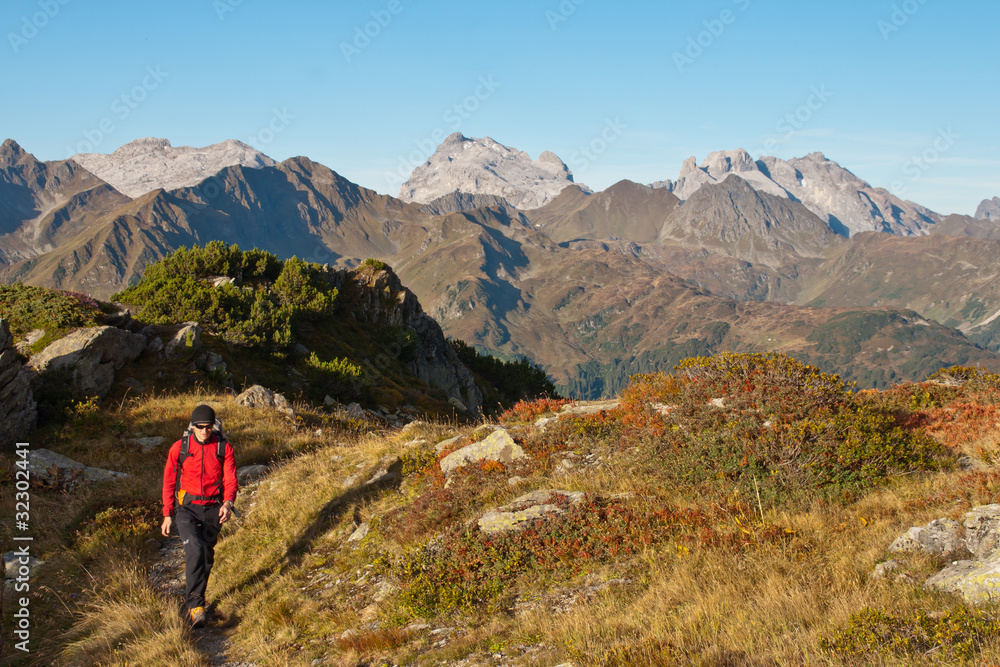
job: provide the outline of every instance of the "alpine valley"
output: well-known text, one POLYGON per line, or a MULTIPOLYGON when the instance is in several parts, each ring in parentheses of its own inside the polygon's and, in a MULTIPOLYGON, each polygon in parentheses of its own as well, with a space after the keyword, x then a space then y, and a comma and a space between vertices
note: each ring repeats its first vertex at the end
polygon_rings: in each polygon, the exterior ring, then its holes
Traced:
POLYGON ((398 199, 363 188, 304 156, 278 162, 232 139, 206 148, 173 147, 164 139, 138 139, 108 155, 88 154, 61 161, 41 162, 8 138, 0 148, 0 280, 85 292, 103 299, 138 280, 144 268, 177 248, 216 240, 336 267, 354 267, 368 257, 387 262, 449 336, 504 359, 525 358, 546 370, 562 394, 586 399, 616 394, 634 374, 670 369, 683 358, 724 351, 781 351, 866 387, 882 387, 901 380, 919 380, 942 367, 962 364, 1000 371, 1000 199, 984 200, 975 217, 940 214, 871 185, 818 152, 790 161, 767 156, 755 160, 743 149, 712 153, 700 164, 686 160, 677 179, 646 185, 623 180, 598 193, 576 183, 565 163, 549 151, 536 159, 488 138, 476 139, 454 134, 403 184, 398 199))

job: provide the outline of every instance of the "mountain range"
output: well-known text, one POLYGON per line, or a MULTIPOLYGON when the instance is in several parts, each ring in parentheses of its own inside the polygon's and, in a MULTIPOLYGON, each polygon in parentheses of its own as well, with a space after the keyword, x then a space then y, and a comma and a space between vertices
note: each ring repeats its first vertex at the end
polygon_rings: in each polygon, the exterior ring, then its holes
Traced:
POLYGON ((0 279, 88 292, 102 299, 138 279, 144 267, 180 246, 218 240, 339 266, 353 266, 368 256, 388 262, 448 335, 505 358, 527 358, 547 370, 561 392, 585 398, 614 393, 635 373, 667 369, 685 357, 725 350, 786 352, 871 387, 903 379, 918 379, 944 365, 977 364, 1000 371, 1000 287, 995 266, 1000 244, 991 219, 941 215, 873 187, 818 153, 788 161, 766 157, 754 162, 744 150, 712 154, 699 168, 689 159, 677 180, 645 185, 624 180, 597 194, 575 183, 564 163, 550 153, 536 159, 487 139, 451 135, 403 187, 398 199, 356 185, 327 167, 300 156, 277 163, 234 141, 200 149, 174 148, 164 140, 137 140, 101 160, 85 157, 118 187, 71 160, 42 163, 9 139, 0 148, 0 279), (131 198, 120 189, 151 187, 131 198))

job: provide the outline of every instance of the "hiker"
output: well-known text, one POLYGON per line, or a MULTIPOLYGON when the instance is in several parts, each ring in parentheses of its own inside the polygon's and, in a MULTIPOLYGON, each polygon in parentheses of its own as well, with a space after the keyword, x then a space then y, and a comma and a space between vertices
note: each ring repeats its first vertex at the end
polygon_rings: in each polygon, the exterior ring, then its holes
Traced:
POLYGON ((206 623, 205 594, 208 578, 214 562, 214 548, 222 525, 231 518, 238 488, 233 447, 225 440, 213 409, 207 405, 197 405, 191 414, 189 431, 170 448, 164 470, 162 496, 164 517, 160 532, 164 537, 168 537, 175 518, 177 530, 183 540, 186 564, 185 569, 186 603, 190 620, 194 627, 200 627, 206 623))

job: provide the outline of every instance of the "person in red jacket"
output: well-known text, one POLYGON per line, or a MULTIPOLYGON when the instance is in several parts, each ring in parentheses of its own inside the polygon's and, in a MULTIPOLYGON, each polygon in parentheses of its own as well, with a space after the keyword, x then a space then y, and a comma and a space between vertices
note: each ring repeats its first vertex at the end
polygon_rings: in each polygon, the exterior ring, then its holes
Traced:
POLYGON ((186 565, 185 570, 186 602, 193 627, 201 627, 206 622, 205 595, 208 578, 214 562, 214 548, 222 525, 231 518, 238 488, 234 455, 232 445, 225 442, 223 461, 218 458, 219 434, 213 433, 216 412, 208 405, 198 405, 191 414, 192 434, 188 448, 189 452, 184 460, 178 476, 178 459, 182 450, 183 438, 171 445, 164 470, 162 495, 164 518, 161 527, 162 536, 168 537, 174 520, 183 541, 186 565))

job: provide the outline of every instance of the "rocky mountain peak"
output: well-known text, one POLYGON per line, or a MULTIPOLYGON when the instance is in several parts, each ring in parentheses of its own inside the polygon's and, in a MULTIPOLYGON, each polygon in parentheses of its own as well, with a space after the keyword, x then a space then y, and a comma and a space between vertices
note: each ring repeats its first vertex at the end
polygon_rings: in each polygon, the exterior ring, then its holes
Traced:
POLYGON ((535 161, 525 152, 503 145, 489 137, 469 138, 457 132, 446 137, 426 163, 417 167, 400 189, 399 198, 404 201, 426 204, 455 192, 474 195, 492 195, 503 198, 512 205, 521 209, 537 208, 550 201, 566 187, 573 184, 573 176, 566 164, 552 152, 545 151, 535 161))
POLYGON ((994 197, 991 199, 984 199, 978 207, 975 214, 975 218, 980 219, 994 221, 1000 221, 1000 197, 994 197))
POLYGON ((7 167, 17 163, 27 154, 15 140, 7 138, 0 147, 0 167, 7 167))
POLYGON ((243 142, 231 139, 202 148, 185 146, 173 147, 167 138, 142 138, 124 144, 110 154, 89 153, 76 155, 72 158, 82 166, 125 194, 134 198, 156 189, 172 190, 195 185, 212 176, 225 167, 238 166, 257 168, 274 166, 277 162, 243 142))
POLYGON ((800 202, 842 236, 849 236, 864 231, 877 231, 901 235, 925 234, 930 226, 940 221, 941 217, 933 211, 896 197, 886 190, 872 186, 820 152, 813 152, 803 157, 784 160, 771 156, 763 156, 755 162, 744 149, 711 152, 699 167, 692 156, 683 162, 677 181, 657 181, 651 186, 666 188, 682 200, 688 199, 703 186, 721 183, 729 175, 736 175, 758 191, 800 202))

